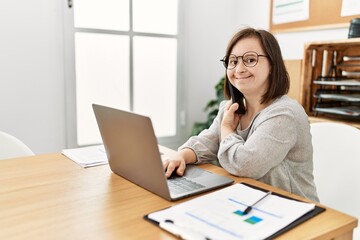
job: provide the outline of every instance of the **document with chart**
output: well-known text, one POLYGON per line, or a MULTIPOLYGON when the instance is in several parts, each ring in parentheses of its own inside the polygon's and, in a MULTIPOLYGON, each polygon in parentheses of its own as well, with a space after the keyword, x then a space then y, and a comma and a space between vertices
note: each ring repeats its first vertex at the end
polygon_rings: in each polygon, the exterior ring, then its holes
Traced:
POLYGON ((209 239, 265 239, 283 229, 296 220, 315 209, 315 204, 303 202, 268 193, 244 184, 239 183, 225 188, 179 204, 169 208, 148 214, 145 218, 157 224, 164 229, 180 237, 187 236, 202 236, 209 239), (251 210, 244 215, 244 211, 251 206, 251 210))

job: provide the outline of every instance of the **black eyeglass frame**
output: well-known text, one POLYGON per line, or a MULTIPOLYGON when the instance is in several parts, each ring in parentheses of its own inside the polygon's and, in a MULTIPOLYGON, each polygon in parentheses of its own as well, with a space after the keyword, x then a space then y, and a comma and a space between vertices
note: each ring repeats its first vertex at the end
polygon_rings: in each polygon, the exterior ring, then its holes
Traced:
POLYGON ((233 54, 228 55, 230 56, 224 56, 220 61, 222 61, 224 66, 227 70, 231 70, 236 68, 238 66, 239 62, 238 60, 238 62, 234 67, 230 68, 229 69, 228 61, 231 55, 232 56, 233 56, 237 59, 241 58, 241 60, 246 67, 252 67, 256 66, 259 60, 259 57, 268 57, 268 56, 256 53, 257 52, 251 51, 247 51, 249 52, 245 52, 242 56, 237 56, 233 54), (255 57, 256 55, 256 61, 254 65, 249 65, 246 61, 245 62, 243 57, 248 54, 250 54, 250 53, 254 54, 255 57))

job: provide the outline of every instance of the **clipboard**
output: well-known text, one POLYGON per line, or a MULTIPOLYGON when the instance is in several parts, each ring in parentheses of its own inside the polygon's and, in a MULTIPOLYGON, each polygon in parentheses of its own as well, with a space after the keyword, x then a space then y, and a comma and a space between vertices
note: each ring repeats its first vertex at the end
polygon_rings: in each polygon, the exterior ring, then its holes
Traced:
MULTIPOLYGON (((313 217, 317 215, 326 210, 325 208, 315 205, 315 206, 314 210, 311 211, 301 217, 277 232, 267 238, 266 239, 266 240, 270 240, 288 231, 304 222, 313 217)), ((277 193, 273 193, 273 195, 275 195, 288 199, 299 201, 299 200, 277 193)), ((256 189, 263 191, 268 191, 266 190, 256 186, 251 185, 247 183, 241 183, 243 184, 253 188, 256 189)))
MULTIPOLYGON (((317 215, 321 213, 326 210, 325 208, 315 205, 314 209, 308 212, 289 224, 284 227, 278 231, 271 235, 266 237, 265 239, 268 240, 275 238, 282 234, 286 232, 317 215)), ((172 229, 167 229, 162 226, 161 227, 161 223, 149 217, 150 213, 144 216, 144 219, 157 226, 182 239, 191 239, 193 238, 187 236, 191 236, 191 233, 186 236, 188 237, 185 237, 172 229)), ((248 187, 265 192, 268 192, 268 190, 246 183, 240 183, 248 187)), ((298 202, 302 202, 300 201, 281 194, 276 193, 272 193, 272 195, 275 195, 280 197, 283 198, 297 201, 298 202)), ((198 236, 194 239, 211 239, 211 236, 198 236)), ((169 207, 158 211, 160 211, 171 208, 172 207, 169 207)), ((153 213, 158 212, 156 211, 155 211, 151 213, 153 213)))

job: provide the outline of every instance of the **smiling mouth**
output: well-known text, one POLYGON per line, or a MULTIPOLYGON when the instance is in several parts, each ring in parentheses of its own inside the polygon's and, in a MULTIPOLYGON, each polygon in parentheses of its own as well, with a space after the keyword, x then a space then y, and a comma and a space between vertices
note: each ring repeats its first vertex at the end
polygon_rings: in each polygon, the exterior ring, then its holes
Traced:
POLYGON ((248 76, 236 77, 234 78, 238 80, 247 79, 251 77, 251 76, 252 75, 248 76))

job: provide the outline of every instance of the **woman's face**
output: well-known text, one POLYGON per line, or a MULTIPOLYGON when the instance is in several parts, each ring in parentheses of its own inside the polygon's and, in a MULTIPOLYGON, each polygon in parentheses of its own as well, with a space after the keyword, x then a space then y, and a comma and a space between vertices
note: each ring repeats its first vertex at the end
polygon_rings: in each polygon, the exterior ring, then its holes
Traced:
MULTIPOLYGON (((267 91, 268 87, 268 79, 271 68, 269 61, 267 57, 259 56, 258 61, 256 65, 252 67, 245 66, 243 62, 243 58, 237 58, 238 62, 235 68, 227 71, 228 78, 232 84, 234 86, 243 93, 245 98, 261 98, 263 94, 267 91)), ((253 37, 249 37, 241 40, 236 43, 232 50, 230 54, 237 56, 242 56, 249 51, 257 53, 259 55, 266 55, 261 46, 260 42, 257 38, 253 37)), ((254 57, 247 60, 250 64, 254 61, 254 57)))

